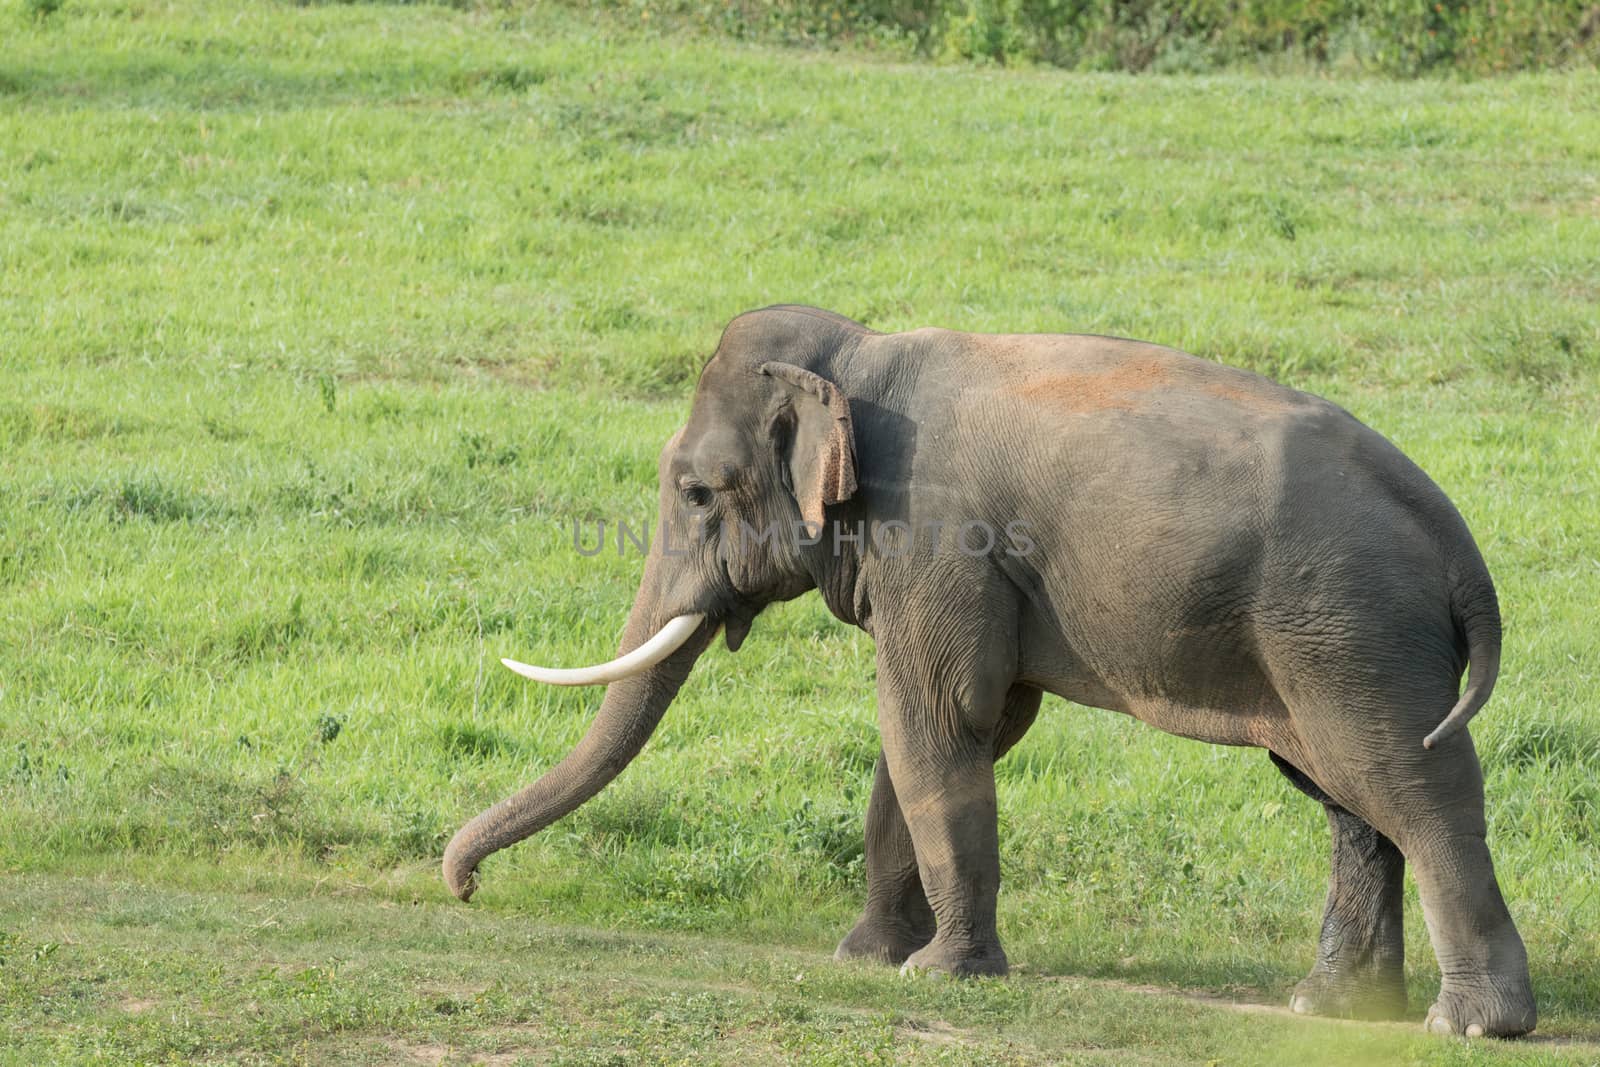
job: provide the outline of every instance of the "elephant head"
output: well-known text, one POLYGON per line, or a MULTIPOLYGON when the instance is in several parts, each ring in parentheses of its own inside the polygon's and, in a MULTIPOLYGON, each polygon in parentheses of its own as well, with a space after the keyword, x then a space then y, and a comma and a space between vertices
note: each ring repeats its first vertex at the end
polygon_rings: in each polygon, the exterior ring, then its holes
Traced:
POLYGON ((466 901, 477 887, 476 868, 490 854, 524 839, 574 810, 610 783, 640 752, 698 658, 721 628, 730 650, 737 650, 766 603, 793 598, 827 580, 832 559, 819 535, 825 508, 848 500, 856 489, 855 437, 849 400, 827 374, 868 331, 847 319, 810 309, 780 307, 747 314, 731 322, 699 380, 689 420, 662 449, 658 465, 660 522, 623 635, 619 657, 607 664, 574 670, 551 670, 505 661, 508 668, 551 684, 605 684, 609 686, 593 724, 573 752, 531 785, 483 812, 459 830, 445 850, 444 880, 455 895, 466 901))

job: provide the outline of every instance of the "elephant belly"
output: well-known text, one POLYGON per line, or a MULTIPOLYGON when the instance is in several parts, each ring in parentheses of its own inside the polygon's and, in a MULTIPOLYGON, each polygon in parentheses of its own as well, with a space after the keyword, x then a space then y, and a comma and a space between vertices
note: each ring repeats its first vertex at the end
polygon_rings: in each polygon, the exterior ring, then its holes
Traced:
POLYGON ((1290 732, 1287 713, 1280 704, 1276 707, 1263 706, 1221 709, 1156 698, 1133 701, 1127 713, 1148 725, 1167 733, 1195 740, 1222 745, 1263 747, 1277 751, 1287 747, 1290 732))
POLYGON ((1070 642, 1025 640, 1022 665, 1025 682, 1079 704, 1121 712, 1166 733, 1215 744, 1264 747, 1283 752, 1296 748, 1288 710, 1250 655, 1230 654, 1213 646, 1206 655, 1188 647, 1145 648, 1146 656, 1107 656, 1077 651, 1070 642))

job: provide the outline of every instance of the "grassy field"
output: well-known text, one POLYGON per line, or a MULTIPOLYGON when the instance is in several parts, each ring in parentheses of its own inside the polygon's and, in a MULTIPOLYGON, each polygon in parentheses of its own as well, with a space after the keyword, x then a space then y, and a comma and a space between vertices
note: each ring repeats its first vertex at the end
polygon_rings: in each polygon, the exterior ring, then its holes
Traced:
POLYGON ((812 1059, 959 1062, 1600 1062, 1600 229, 1600 77, 1592 72, 1467 84, 1063 75, 917 66, 748 48, 582 21, 561 10, 72 0, 52 15, 0 3, 0 1061, 623 1061, 812 1059), (777 301, 814 302, 877 326, 1113 332, 1169 343, 1327 395, 1388 435, 1433 474, 1467 516, 1498 582, 1508 631, 1500 688, 1473 728, 1485 764, 1500 879, 1529 946, 1545 1041, 1469 1045, 1416 1032, 1438 979, 1412 889, 1407 914, 1413 1022, 1398 1028, 1300 1020, 1220 1003, 1279 1004, 1310 965, 1327 876, 1324 818, 1254 751, 1208 748, 1055 700, 999 771, 1009 982, 919 983, 827 961, 863 899, 859 827, 876 750, 870 640, 834 622, 814 596, 766 613, 741 653, 708 652, 642 758, 608 792, 544 834, 490 861, 471 907, 447 900, 436 859, 454 826, 554 763, 580 736, 600 694, 522 684, 495 661, 591 662, 612 652, 641 563, 572 551, 574 519, 651 514, 656 450, 684 416, 697 369, 736 312, 777 301))

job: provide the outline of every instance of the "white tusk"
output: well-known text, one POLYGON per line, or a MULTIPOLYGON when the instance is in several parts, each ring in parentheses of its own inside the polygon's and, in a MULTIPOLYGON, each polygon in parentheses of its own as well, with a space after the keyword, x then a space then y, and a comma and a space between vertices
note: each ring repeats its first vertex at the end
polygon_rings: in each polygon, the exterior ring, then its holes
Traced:
POLYGON ((555 669, 530 665, 509 659, 500 661, 509 669, 532 680, 555 685, 604 685, 644 671, 665 659, 682 646, 706 618, 701 612, 676 616, 649 640, 632 651, 604 664, 574 669, 555 669))

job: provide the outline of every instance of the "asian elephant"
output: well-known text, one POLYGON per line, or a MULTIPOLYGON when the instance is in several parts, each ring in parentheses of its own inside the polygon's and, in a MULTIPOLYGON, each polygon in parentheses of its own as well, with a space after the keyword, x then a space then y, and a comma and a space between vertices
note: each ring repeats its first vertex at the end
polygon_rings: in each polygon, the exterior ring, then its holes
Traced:
POLYGON ((1497 884, 1488 848, 1480 767, 1466 724, 1495 686, 1502 636, 1495 589, 1466 524, 1442 491, 1392 444, 1335 405, 1251 374, 1150 343, 1090 335, 977 335, 929 328, 887 335, 813 307, 774 306, 733 319, 700 377, 687 424, 667 442, 658 460, 663 540, 650 552, 615 662, 572 672, 508 665, 548 682, 610 684, 593 724, 574 752, 532 785, 474 818, 453 837, 443 859, 448 888, 468 899, 481 860, 573 812, 634 759, 719 628, 736 651, 765 605, 817 589, 833 614, 875 638, 881 751, 865 822, 867 902, 836 954, 976 976, 1008 971, 995 923, 999 867, 994 763, 1029 729, 1046 691, 1200 741, 1265 748, 1280 771, 1325 807, 1332 834, 1332 878, 1314 967, 1292 994, 1295 1011, 1383 1017, 1404 1012, 1401 873, 1411 863, 1443 983, 1425 1024, 1435 1032, 1517 1036, 1536 1025, 1525 951, 1497 884))

